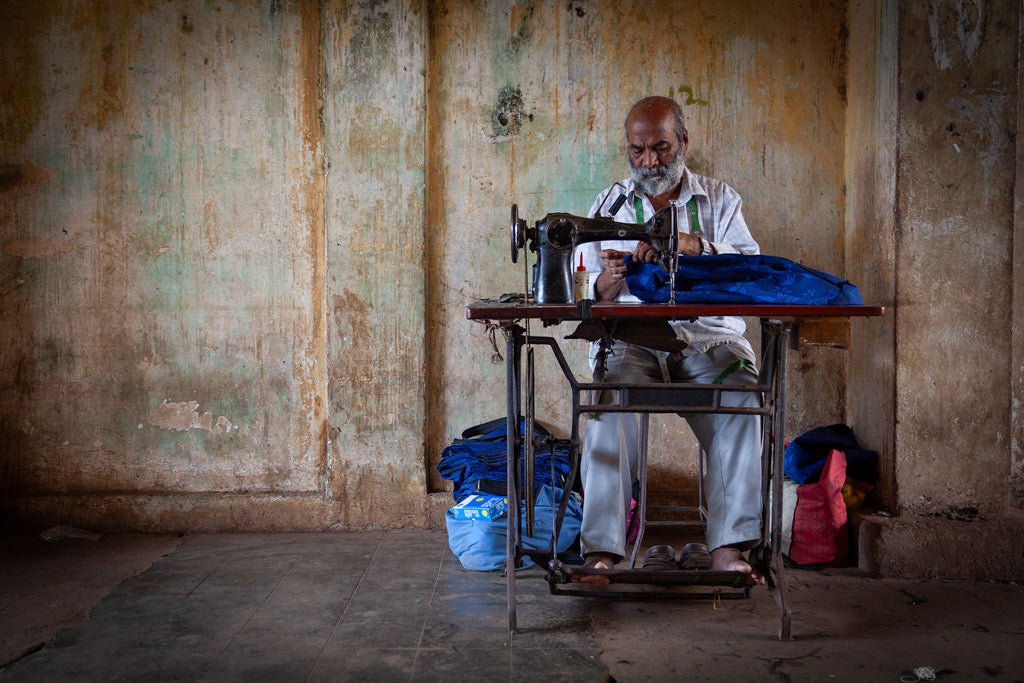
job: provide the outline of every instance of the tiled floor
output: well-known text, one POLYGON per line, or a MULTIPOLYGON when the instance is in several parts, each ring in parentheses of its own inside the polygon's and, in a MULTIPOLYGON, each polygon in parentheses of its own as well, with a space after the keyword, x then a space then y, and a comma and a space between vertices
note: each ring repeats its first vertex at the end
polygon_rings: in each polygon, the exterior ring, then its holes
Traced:
POLYGON ((590 628, 589 609, 584 601, 550 597, 539 570, 523 571, 517 580, 519 622, 523 631, 508 644, 505 584, 502 575, 464 572, 447 548, 443 534, 424 532, 379 532, 360 534, 215 535, 186 538, 179 549, 123 583, 91 612, 87 621, 58 633, 43 649, 14 663, 0 674, 0 679, 15 681, 101 681, 150 680, 339 681, 534 680, 551 677, 560 681, 601 681, 605 675, 590 628))
POLYGON ((709 681, 828 681, 832 683, 913 680, 913 669, 929 666, 941 681, 1024 681, 1024 587, 1021 583, 890 580, 861 577, 854 569, 787 572, 788 602, 793 611, 793 641, 777 641, 777 609, 766 589, 755 589, 749 601, 620 601, 551 596, 538 569, 517 575, 519 633, 508 639, 505 579, 498 573, 464 572, 449 551, 444 533, 410 531, 365 533, 216 535, 175 538, 136 536, 47 544, 30 537, 0 538, 0 651, 11 659, 40 647, 0 671, 0 681, 446 681, 709 681), (42 629, 49 610, 70 602, 82 603, 70 617, 49 621, 73 625, 56 632, 42 629), (97 589, 102 562, 123 567, 97 589))

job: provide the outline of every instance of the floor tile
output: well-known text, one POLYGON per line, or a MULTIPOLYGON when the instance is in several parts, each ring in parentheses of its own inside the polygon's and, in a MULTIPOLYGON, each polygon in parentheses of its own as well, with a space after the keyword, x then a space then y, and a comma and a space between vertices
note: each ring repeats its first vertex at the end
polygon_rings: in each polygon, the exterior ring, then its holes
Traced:
POLYGON ((537 662, 577 661, 589 673, 587 656, 596 656, 583 602, 566 607, 552 601, 539 570, 516 575, 520 622, 528 631, 508 638, 506 581, 501 573, 466 572, 450 552, 443 533, 386 531, 357 534, 235 534, 186 537, 176 551, 124 582, 97 606, 83 623, 58 633, 43 650, 0 672, 2 680, 191 681, 364 681, 507 680, 514 672, 514 651, 531 653, 519 665, 519 681, 539 670, 537 662), (559 650, 547 660, 537 653, 559 650))
POLYGON ((206 677, 216 681, 243 681, 253 683, 261 681, 287 683, 292 681, 299 683, 307 679, 315 664, 325 641, 325 637, 282 635, 269 632, 256 635, 243 632, 206 670, 206 677))
POLYGON ((501 647, 486 649, 459 649, 421 650, 418 654, 411 680, 415 682, 460 681, 482 681, 486 680, 501 681, 509 680, 510 674, 510 650, 501 647))
POLYGON ((320 593, 309 592, 301 594, 273 594, 252 616, 242 628, 241 635, 258 633, 282 636, 320 636, 325 641, 339 621, 347 606, 349 600, 331 595, 327 597, 320 593))
POLYGON ((405 592, 397 591, 378 591, 361 586, 349 602, 339 624, 332 635, 329 647, 360 647, 375 648, 384 645, 395 648, 415 648, 419 646, 425 616, 429 609, 432 592, 422 591, 405 592))
POLYGON ((309 679, 310 683, 323 683, 343 681, 372 681, 376 683, 407 683, 410 679, 417 653, 415 649, 379 648, 349 648, 342 651, 325 652, 318 661, 309 679))
POLYGON ((193 592, 198 594, 221 593, 247 593, 267 596, 279 584, 285 575, 286 569, 266 569, 258 567, 240 568, 228 570, 219 568, 208 575, 203 582, 196 586, 193 592))
POLYGON ((392 648, 415 649, 419 646, 422 633, 422 624, 405 621, 403 622, 384 620, 365 620, 351 621, 343 620, 333 632, 327 646, 332 651, 344 651, 350 648, 367 648, 380 647, 383 643, 392 648))
POLYGON ((559 683, 600 683, 608 680, 605 668, 598 658, 595 650, 582 651, 567 649, 534 648, 536 649, 513 649, 511 653, 511 680, 527 683, 543 680, 559 681, 559 683))

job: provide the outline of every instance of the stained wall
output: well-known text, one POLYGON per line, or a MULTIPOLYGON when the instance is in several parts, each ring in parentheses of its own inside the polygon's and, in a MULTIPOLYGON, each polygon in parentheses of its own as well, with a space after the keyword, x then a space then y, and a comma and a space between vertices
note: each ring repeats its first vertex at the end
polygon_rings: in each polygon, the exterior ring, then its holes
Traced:
MULTIPOLYGON (((0 356, 3 483, 16 524, 68 522, 103 528, 272 528, 428 524, 446 486, 432 472, 439 450, 457 431, 502 412, 502 366, 491 361, 484 329, 463 320, 464 305, 478 297, 519 289, 521 274, 507 259, 507 215, 512 201, 533 221, 548 211, 584 212, 598 189, 625 175, 620 125, 629 102, 648 94, 674 95, 684 104, 691 132, 691 166, 728 179, 745 197, 748 220, 765 249, 836 271, 842 263, 842 141, 845 87, 844 6, 838 2, 771 10, 699 2, 681 12, 674 4, 533 3, 271 2, 259 3, 4 3, 0 135, 4 354, 0 356)), ((843 416, 842 358, 825 352, 795 371, 794 428, 843 416)), ((543 381, 540 416, 563 431, 567 402, 556 381, 543 381)), ((657 441, 689 454, 693 442, 680 420, 658 420, 657 441)), ((684 480, 693 464, 672 454, 658 466, 684 480)), ((575 349, 573 366, 585 373, 582 349, 575 349)))
POLYGON ((889 306, 890 313, 876 338, 867 329, 855 334, 848 386, 851 423, 883 453, 879 503, 896 517, 865 517, 860 527, 861 567, 887 575, 975 578, 1017 578, 1024 575, 1019 540, 1024 532, 1021 498, 1021 329, 1020 148, 1022 4, 1015 2, 950 2, 935 0, 927 3, 851 2, 851 70, 851 87, 865 93, 850 102, 846 162, 850 187, 847 221, 847 266, 872 299, 889 306), (957 547, 971 547, 969 554, 956 553, 957 547))
POLYGON ((852 95, 848 105, 845 154, 847 198, 845 246, 847 277, 858 284, 864 300, 888 308, 885 317, 852 324, 849 356, 848 409, 847 421, 862 442, 879 453, 881 466, 876 497, 885 509, 896 506, 895 446, 896 402, 896 252, 898 221, 897 172, 898 134, 897 128, 898 106, 899 24, 896 2, 867 1, 850 3, 850 37, 849 88, 852 95))
MULTIPOLYGON (((852 352, 810 347, 792 356, 788 437, 815 425, 846 421, 882 458, 881 501, 896 511, 977 507, 991 515, 1012 515, 1020 506, 1020 267, 1018 158, 1020 6, 1013 2, 807 2, 765 3, 313 1, 84 3, 56 1, 0 4, 0 476, 7 525, 33 528, 61 521, 101 529, 274 529, 433 525, 450 497, 433 470, 440 449, 465 427, 503 413, 503 369, 482 326, 464 320, 464 305, 478 298, 523 289, 523 270, 509 261, 507 225, 512 202, 530 222, 552 211, 584 212, 599 189, 625 176, 621 121, 631 101, 651 93, 677 97, 688 119, 691 168, 726 180, 743 195, 745 215, 763 250, 852 277, 869 301, 890 307, 885 319, 854 322, 852 352)), ((656 479, 667 488, 693 488, 693 440, 681 419, 659 416, 653 423, 656 479)), ((564 434, 569 404, 550 358, 541 353, 540 418, 564 434)), ((569 350, 574 372, 587 376, 583 346, 569 350)))
MULTIPOLYGON (((846 12, 844 3, 692 3, 604 3, 448 3, 431 17, 428 206, 428 338, 438 362, 430 385, 439 391, 427 427, 431 457, 464 427, 502 414, 504 365, 489 353, 486 330, 463 320, 466 301, 523 289, 524 269, 509 262, 508 226, 511 203, 531 224, 549 212, 585 213, 600 190, 629 174, 624 154, 623 119, 632 101, 648 95, 673 95, 683 107, 691 137, 687 164, 699 172, 725 179, 744 196, 744 214, 764 253, 783 255, 836 273, 843 267, 843 147, 846 87, 846 12)), ((810 349, 793 363, 790 423, 794 431, 842 420, 845 409, 845 357, 835 349, 810 349)), ((684 422, 674 416, 652 418, 652 463, 663 488, 692 487, 696 444, 684 422)), ((563 434, 568 426, 568 396, 560 380, 541 381, 537 414, 563 434)), ((547 352, 537 350, 541 377, 556 378, 558 371, 547 352)), ((577 376, 590 376, 582 344, 570 356, 577 376)), ((573 328, 564 324, 544 332, 563 337, 573 328)), ((750 337, 757 343, 756 321, 752 321, 750 337)))
POLYGON ((0 198, 3 352, 0 356, 3 487, 29 519, 62 519, 102 527, 228 525, 239 495, 261 498, 319 494, 325 464, 322 437, 326 412, 318 283, 317 255, 323 248, 321 145, 317 103, 318 13, 305 6, 190 3, 50 3, 2 4, 0 152, 5 175, 0 198))
POLYGON ((1019 2, 997 2, 909 4, 900 7, 902 32, 898 103, 900 148, 897 184, 900 221, 896 259, 897 382, 896 473, 901 505, 928 510, 973 507, 985 514, 1003 512, 1009 504, 1014 256, 1014 193, 1016 174, 1017 45, 1019 38, 1019 2))

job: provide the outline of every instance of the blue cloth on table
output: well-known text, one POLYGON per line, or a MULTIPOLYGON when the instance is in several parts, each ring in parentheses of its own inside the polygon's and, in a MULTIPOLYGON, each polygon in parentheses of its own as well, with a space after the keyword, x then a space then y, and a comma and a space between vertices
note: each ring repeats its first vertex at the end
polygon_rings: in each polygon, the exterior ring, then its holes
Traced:
MULTIPOLYGON (((675 299, 676 303, 738 303, 816 305, 859 305, 863 303, 857 287, 850 282, 781 257, 760 255, 720 254, 707 256, 679 256, 678 263, 675 299)), ((667 302, 669 298, 669 274, 656 264, 636 263, 627 255, 624 259, 627 269, 626 280, 631 293, 645 302, 667 302)))

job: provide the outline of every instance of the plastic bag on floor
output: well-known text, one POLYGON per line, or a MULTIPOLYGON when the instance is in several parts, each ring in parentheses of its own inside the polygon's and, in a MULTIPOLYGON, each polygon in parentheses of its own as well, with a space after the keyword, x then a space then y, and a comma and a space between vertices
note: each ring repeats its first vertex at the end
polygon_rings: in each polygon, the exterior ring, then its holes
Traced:
POLYGON ((793 562, 800 565, 833 566, 845 566, 848 561, 848 544, 847 510, 842 491, 846 478, 847 467, 845 453, 833 449, 827 459, 817 483, 785 487, 783 499, 783 533, 782 552, 793 562), (794 506, 792 492, 794 487, 796 493, 794 506))
MULTIPOLYGON (((450 508, 446 514, 446 524, 450 548, 465 569, 477 571, 499 571, 505 567, 506 555, 507 521, 504 516, 498 519, 460 519, 450 508)), ((563 489, 544 486, 539 489, 535 505, 534 534, 523 539, 525 550, 546 551, 550 549, 553 535, 553 516, 564 494, 563 489)), ((582 521, 582 509, 578 495, 570 493, 565 517, 559 534, 557 552, 566 552, 573 544, 578 536, 582 521)), ((523 557, 524 567, 533 566, 529 557, 523 557)))

